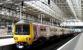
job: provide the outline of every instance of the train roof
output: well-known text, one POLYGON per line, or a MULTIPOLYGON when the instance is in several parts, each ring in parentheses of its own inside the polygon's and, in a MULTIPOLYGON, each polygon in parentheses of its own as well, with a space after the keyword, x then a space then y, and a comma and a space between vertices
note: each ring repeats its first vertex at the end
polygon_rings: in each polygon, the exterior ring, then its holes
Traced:
POLYGON ((38 23, 37 24, 36 22, 32 24, 37 25, 49 26, 49 25, 38 23))
POLYGON ((17 24, 28 24, 30 23, 24 20, 21 20, 16 23, 17 24))

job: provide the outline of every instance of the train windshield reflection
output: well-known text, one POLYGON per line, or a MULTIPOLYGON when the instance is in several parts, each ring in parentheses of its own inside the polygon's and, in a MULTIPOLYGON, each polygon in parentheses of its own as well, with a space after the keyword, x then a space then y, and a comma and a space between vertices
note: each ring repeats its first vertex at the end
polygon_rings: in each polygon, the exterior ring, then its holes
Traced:
POLYGON ((16 25, 16 27, 15 31, 17 35, 29 35, 30 33, 30 29, 29 25, 25 24, 23 25, 16 25))

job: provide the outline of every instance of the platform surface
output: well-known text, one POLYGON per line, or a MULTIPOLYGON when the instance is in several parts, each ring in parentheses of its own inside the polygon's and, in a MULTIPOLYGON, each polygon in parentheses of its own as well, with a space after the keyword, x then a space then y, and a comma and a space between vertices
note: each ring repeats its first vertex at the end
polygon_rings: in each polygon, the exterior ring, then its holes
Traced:
POLYGON ((59 48, 56 50, 83 50, 83 33, 78 34, 76 37, 75 37, 63 45, 59 48))
POLYGON ((5 39, 0 39, 0 48, 2 46, 14 44, 15 42, 13 38, 3 38, 5 39))
POLYGON ((74 49, 75 50, 83 50, 83 33, 82 33, 77 41, 76 45, 74 49))

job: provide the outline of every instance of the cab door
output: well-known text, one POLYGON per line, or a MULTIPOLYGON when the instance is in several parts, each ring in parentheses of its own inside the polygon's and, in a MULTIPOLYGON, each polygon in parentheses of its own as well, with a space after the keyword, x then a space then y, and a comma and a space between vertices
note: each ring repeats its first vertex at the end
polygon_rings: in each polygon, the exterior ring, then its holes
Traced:
POLYGON ((30 39, 30 43, 31 45, 34 40, 35 35, 34 32, 35 34, 34 30, 34 26, 31 22, 30 25, 30 36, 29 41, 30 39))

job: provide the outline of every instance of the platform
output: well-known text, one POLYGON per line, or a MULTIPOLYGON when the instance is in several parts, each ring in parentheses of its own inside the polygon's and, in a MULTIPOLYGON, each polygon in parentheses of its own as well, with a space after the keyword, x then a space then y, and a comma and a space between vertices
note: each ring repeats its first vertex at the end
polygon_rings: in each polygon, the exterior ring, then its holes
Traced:
POLYGON ((81 33, 75 37, 63 45, 59 48, 56 50, 83 50, 83 33, 81 33))
POLYGON ((14 44, 15 43, 13 38, 2 38, 4 39, 0 39, 0 46, 4 46, 14 44))

